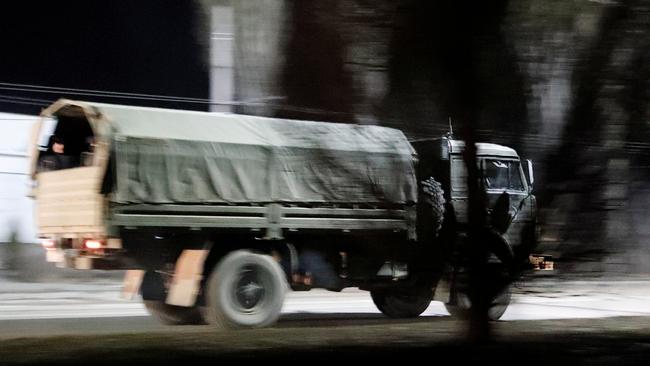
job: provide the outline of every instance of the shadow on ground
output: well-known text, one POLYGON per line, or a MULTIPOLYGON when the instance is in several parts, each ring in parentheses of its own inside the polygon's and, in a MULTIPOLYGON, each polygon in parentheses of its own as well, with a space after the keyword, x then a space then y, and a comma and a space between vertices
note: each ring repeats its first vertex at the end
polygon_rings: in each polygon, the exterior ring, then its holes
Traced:
POLYGON ((409 321, 381 321, 369 316, 343 322, 333 316, 319 323, 307 321, 311 326, 301 328, 298 316, 272 328, 232 331, 218 331, 206 326, 181 327, 167 328, 161 331, 111 335, 93 335, 3 340, 0 350, 0 363, 5 365, 22 364, 87 365, 150 364, 217 365, 268 362, 313 363, 317 364, 343 361, 381 363, 472 363, 508 365, 637 365, 646 364, 650 354, 650 317, 628 317, 599 319, 493 322, 493 337, 489 343, 474 344, 467 341, 465 323, 444 317, 434 317, 409 321))

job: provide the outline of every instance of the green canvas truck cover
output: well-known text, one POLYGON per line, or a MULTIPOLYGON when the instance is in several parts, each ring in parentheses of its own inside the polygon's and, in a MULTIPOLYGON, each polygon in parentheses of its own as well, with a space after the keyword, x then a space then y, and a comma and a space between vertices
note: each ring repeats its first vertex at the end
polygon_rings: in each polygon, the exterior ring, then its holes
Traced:
POLYGON ((110 200, 117 203, 181 204, 237 204, 274 202, 317 203, 407 204, 417 202, 417 185, 414 167, 416 158, 414 150, 401 131, 387 127, 291 120, 222 113, 213 113, 91 103, 87 103, 100 113, 109 123, 112 163, 108 165, 112 170, 106 179, 112 179, 113 193, 110 200))

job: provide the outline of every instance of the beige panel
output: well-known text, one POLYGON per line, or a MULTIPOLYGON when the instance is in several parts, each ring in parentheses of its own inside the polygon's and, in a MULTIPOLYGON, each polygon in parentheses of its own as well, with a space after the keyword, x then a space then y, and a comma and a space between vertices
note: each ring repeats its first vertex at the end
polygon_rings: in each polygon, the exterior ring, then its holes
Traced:
POLYGON ((185 249, 181 254, 176 263, 174 275, 166 300, 167 304, 186 307, 193 306, 200 291, 200 282, 203 277, 202 275, 204 262, 210 252, 207 250, 191 250, 185 249))
POLYGON ((44 118, 39 118, 38 122, 33 125, 30 132, 30 144, 28 149, 30 166, 30 176, 33 180, 36 170, 37 160, 39 153, 38 146, 39 148, 39 142, 38 140, 43 123, 44 118))
POLYGON ((75 257, 74 260, 74 268, 76 269, 85 270, 89 270, 93 268, 93 262, 92 264, 93 259, 88 257, 75 257))
POLYGON ((117 238, 110 238, 108 239, 107 240, 106 247, 112 249, 122 249, 122 240, 117 238))
POLYGON ((121 297, 127 299, 133 299, 139 292, 140 287, 145 273, 145 271, 141 270, 127 270, 124 277, 123 286, 121 294, 121 297))
POLYGON ((101 237, 105 236, 105 231, 103 226, 47 226, 39 227, 39 236, 50 236, 71 237, 69 238, 78 237, 86 237, 90 235, 87 234, 93 234, 90 236, 96 237, 101 237))
POLYGON ((76 196, 77 200, 71 200, 70 202, 60 201, 39 201, 40 215, 43 216, 47 216, 51 214, 58 213, 56 211, 68 209, 71 210, 82 210, 87 209, 88 205, 87 200, 95 200, 97 204, 101 203, 95 195, 88 195, 81 200, 82 197, 76 196))
POLYGON ((105 201, 99 192, 103 173, 101 167, 91 166, 56 171, 42 172, 37 174, 36 207, 36 217, 40 235, 60 235, 68 233, 104 233, 103 225, 105 201))
POLYGON ((89 179, 84 181, 75 181, 68 184, 61 184, 50 182, 45 182, 42 188, 39 186, 39 192, 42 197, 47 197, 53 194, 57 196, 68 194, 74 196, 81 195, 96 194, 95 182, 89 179))
POLYGON ((99 167, 93 166, 88 166, 84 167, 80 167, 68 169, 42 172, 38 173, 38 181, 44 183, 43 187, 39 185, 39 189, 43 189, 47 190, 54 187, 68 186, 78 184, 76 185, 84 184, 80 182, 90 181, 98 183, 101 176, 99 169, 99 167))

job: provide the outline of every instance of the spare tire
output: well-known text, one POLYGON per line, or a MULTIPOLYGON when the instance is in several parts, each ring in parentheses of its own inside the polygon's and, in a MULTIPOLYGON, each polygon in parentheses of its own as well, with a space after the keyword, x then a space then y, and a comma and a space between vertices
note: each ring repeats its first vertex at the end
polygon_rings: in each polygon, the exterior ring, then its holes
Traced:
POLYGON ((441 229, 444 219, 445 203, 444 192, 441 183, 437 182, 433 177, 430 177, 425 180, 420 182, 420 203, 419 216, 421 216, 418 225, 420 226, 421 232, 431 233, 435 237, 441 229))

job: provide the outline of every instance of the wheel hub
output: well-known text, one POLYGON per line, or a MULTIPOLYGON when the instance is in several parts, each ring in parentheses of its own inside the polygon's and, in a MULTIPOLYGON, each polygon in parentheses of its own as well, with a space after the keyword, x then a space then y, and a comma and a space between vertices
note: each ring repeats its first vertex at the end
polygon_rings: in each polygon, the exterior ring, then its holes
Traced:
POLYGON ((246 270, 241 273, 240 279, 238 282, 235 293, 238 304, 245 310, 251 310, 260 303, 264 296, 265 291, 264 287, 260 283, 259 278, 254 270, 246 270))

